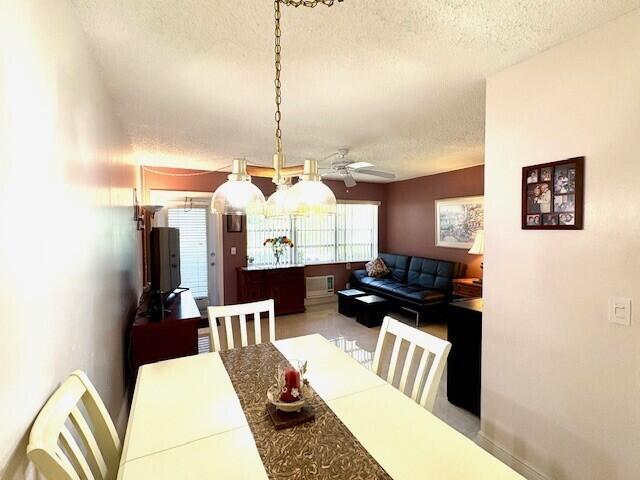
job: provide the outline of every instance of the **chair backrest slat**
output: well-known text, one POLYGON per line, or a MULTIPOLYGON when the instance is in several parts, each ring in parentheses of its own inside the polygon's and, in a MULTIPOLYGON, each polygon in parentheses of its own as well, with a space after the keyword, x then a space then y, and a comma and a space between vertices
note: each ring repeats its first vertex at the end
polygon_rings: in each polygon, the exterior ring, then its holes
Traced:
MULTIPOLYGON (((54 450, 55 460, 59 461, 62 471, 57 473, 47 474, 52 478, 80 480, 80 476, 76 472, 66 453, 62 449, 58 444, 54 450)), ((40 466, 47 462, 38 463, 35 458, 31 457, 30 458, 41 472, 47 471, 40 466)))
MULTIPOLYGON (((254 315, 254 335, 256 345, 261 343, 261 315, 259 311, 255 311, 253 315, 254 315)), ((275 339, 275 334, 274 337, 275 339)))
POLYGON ((85 446, 88 457, 87 459, 93 468, 94 471, 99 472, 101 478, 105 478, 107 474, 108 469, 97 442, 87 422, 77 406, 70 411, 70 420, 85 446))
POLYGON ((28 457, 45 477, 50 479, 89 480, 112 480, 116 478, 121 454, 121 445, 114 425, 100 397, 84 372, 76 371, 56 390, 41 410, 31 430, 27 452, 28 457), (80 404, 86 414, 81 413, 80 404))
POLYGON ((420 392, 420 388, 423 381, 425 377, 425 370, 430 356, 430 352, 424 351, 421 356, 413 387, 411 394, 411 398, 415 401, 419 403, 418 396, 420 392))
POLYGON ((410 343, 409 349, 405 358, 404 365, 401 376, 400 384, 399 385, 399 389, 404 392, 405 390, 406 383, 409 373, 416 347, 416 343, 410 343))
POLYGON ((247 338, 246 314, 241 314, 239 315, 240 319, 240 323, 241 343, 242 347, 244 347, 248 345, 247 338))
POLYGON ((89 465, 72 434, 67 427, 63 427, 60 436, 61 443, 67 453, 67 457, 82 480, 95 480, 94 476, 89 465))
POLYGON ((240 337, 242 346, 247 346, 249 342, 247 331, 247 316, 253 315, 255 344, 262 343, 261 326, 261 313, 268 313, 268 321, 269 341, 275 341, 275 325, 274 300, 263 301, 244 304, 221 306, 214 306, 208 307, 211 343, 211 351, 221 351, 221 345, 217 322, 218 319, 224 318, 225 331, 227 340, 227 349, 234 349, 233 328, 233 324, 232 317, 238 317, 240 328, 240 337))
POLYGON ((231 320, 231 316, 227 315, 224 317, 225 329, 226 336, 227 342, 227 348, 229 349, 234 349, 233 328, 231 320))
POLYGON ((373 364, 373 370, 378 375, 381 370, 381 359, 384 341, 387 335, 394 335, 395 337, 387 378, 388 382, 392 384, 394 379, 401 345, 404 339, 410 343, 404 361, 400 382, 399 389, 404 393, 411 367, 417 348, 423 349, 411 392, 411 398, 429 411, 432 411, 440 382, 451 346, 449 342, 430 335, 387 316, 383 322, 376 347, 373 364), (427 373, 427 362, 432 355, 433 360, 427 373), (420 396, 420 387, 424 382, 424 387, 420 396))
POLYGON ((400 349, 402 343, 403 337, 397 336, 394 342, 394 344, 391 358, 387 378, 387 382, 392 384, 395 376, 395 372, 400 349))

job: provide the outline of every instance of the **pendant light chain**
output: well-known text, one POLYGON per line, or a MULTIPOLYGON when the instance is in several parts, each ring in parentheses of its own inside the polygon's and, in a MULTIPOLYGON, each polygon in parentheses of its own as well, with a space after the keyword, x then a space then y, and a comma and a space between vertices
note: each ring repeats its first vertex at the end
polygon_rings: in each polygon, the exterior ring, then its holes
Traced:
POLYGON ((280 108, 281 102, 281 82, 280 78, 281 72, 281 34, 280 21, 281 17, 280 4, 280 0, 274 0, 275 18, 275 96, 276 110, 275 114, 276 128, 275 134, 276 140, 276 149, 277 153, 282 153, 282 134, 280 125, 281 117, 281 112, 280 108))
POLYGON ((290 6, 296 7, 303 6, 313 8, 317 6, 318 4, 322 4, 329 7, 333 5, 336 1, 341 2, 344 0, 279 0, 284 4, 290 6))
POLYGON ((320 4, 330 7, 336 2, 341 2, 344 0, 274 0, 275 32, 275 44, 274 48, 275 58, 275 101, 276 107, 275 116, 276 128, 275 132, 276 142, 276 149, 277 153, 282 153, 282 148, 281 113, 281 103, 282 99, 281 92, 281 29, 280 25, 281 15, 280 3, 289 6, 298 7, 302 6, 306 7, 313 8, 320 4))

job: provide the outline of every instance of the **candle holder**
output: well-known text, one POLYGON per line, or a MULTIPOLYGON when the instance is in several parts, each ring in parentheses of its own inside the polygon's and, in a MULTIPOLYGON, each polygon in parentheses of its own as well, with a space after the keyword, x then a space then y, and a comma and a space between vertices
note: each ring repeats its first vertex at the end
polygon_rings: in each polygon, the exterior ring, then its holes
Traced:
POLYGON ((302 362, 298 360, 293 360, 289 361, 283 361, 278 364, 275 376, 276 383, 270 387, 267 392, 267 397, 270 403, 278 410, 285 412, 300 412, 306 404, 311 392, 308 381, 305 377, 307 369, 307 362, 302 362))

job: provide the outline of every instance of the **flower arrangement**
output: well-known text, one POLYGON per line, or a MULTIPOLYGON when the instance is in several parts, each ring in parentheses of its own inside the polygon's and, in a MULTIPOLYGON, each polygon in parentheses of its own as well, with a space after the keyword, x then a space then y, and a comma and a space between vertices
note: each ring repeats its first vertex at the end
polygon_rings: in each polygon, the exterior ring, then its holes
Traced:
POLYGON ((263 246, 270 245, 272 249, 275 259, 276 265, 280 263, 280 260, 286 248, 293 248, 294 244, 287 236, 278 236, 280 237, 268 238, 263 242, 263 246))

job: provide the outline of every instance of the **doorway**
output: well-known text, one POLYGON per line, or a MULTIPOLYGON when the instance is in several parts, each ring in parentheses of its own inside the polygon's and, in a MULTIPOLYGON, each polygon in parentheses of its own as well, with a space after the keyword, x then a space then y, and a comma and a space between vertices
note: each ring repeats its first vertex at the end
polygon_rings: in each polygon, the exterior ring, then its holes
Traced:
POLYGON ((164 226, 178 228, 180 232, 180 253, 182 286, 191 290, 201 312, 206 316, 206 306, 221 304, 224 297, 222 275, 223 270, 222 259, 222 220, 220 215, 211 214, 210 207, 211 192, 197 192, 150 190, 150 200, 152 204, 164 206, 154 217, 154 226, 164 226))

